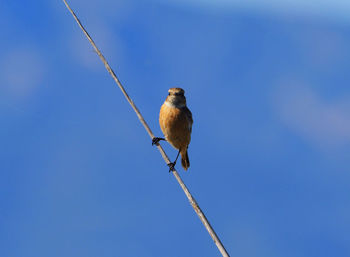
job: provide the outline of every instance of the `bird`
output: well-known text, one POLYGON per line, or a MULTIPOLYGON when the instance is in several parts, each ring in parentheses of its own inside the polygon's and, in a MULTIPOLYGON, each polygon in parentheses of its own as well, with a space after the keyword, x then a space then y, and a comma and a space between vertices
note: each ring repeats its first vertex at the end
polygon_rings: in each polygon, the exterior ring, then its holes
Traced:
POLYGON ((188 154, 188 147, 191 140, 191 136, 193 120, 191 111, 187 108, 186 102, 185 91, 181 88, 176 87, 168 89, 168 95, 165 101, 161 107, 159 115, 159 124, 165 138, 155 137, 152 140, 152 145, 158 145, 159 141, 164 140, 168 142, 176 149, 178 149, 178 153, 176 158, 174 162, 168 164, 169 168, 169 172, 174 170, 179 154, 181 154, 181 163, 184 170, 188 169, 190 165, 188 154))

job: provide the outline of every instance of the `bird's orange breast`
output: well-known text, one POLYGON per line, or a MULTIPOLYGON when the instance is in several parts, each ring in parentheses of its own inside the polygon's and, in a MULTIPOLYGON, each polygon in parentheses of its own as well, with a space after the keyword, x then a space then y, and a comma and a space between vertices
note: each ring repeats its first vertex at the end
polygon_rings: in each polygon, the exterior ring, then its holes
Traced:
POLYGON ((161 129, 166 139, 171 145, 177 149, 187 149, 191 139, 191 125, 185 111, 183 109, 169 106, 164 103, 161 108, 159 117, 159 121, 161 129))

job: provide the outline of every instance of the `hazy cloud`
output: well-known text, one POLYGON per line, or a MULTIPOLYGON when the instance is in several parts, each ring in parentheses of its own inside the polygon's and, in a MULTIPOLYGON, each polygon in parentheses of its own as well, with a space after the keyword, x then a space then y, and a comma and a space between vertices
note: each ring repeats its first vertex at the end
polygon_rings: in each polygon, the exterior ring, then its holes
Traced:
MULTIPOLYGON (((104 56, 109 57, 106 59, 112 59, 113 57, 117 57, 119 63, 123 63, 124 48, 122 43, 116 35, 106 24, 98 23, 97 22, 90 25, 89 28, 89 34, 96 40, 94 40, 97 46, 101 51, 104 56)), ((71 35, 71 39, 69 42, 69 47, 71 51, 73 57, 78 63, 87 68, 93 71, 99 70, 103 70, 103 65, 99 59, 97 54, 83 33, 76 33, 71 35)))
POLYGON ((350 18, 348 14, 350 11, 350 1, 340 0, 336 1, 326 0, 315 0, 305 1, 301 0, 289 1, 267 0, 250 0, 246 1, 230 0, 219 0, 215 1, 207 0, 168 0, 166 2, 178 5, 190 5, 203 8, 207 8, 213 10, 212 8, 221 9, 233 8, 238 9, 245 9, 259 11, 278 13, 286 13, 294 15, 303 15, 307 17, 313 16, 326 17, 332 18, 333 20, 350 22, 350 18))
POLYGON ((45 74, 45 64, 43 59, 39 53, 36 49, 28 48, 18 48, 8 52, 0 62, 0 80, 1 84, 0 91, 3 97, 11 98, 13 100, 24 100, 32 95, 39 86, 43 79, 45 74))
MULTIPOLYGON (((99 0, 101 1, 83 0, 77 0, 70 2, 69 0, 68 2, 70 6, 76 13, 85 26, 87 22, 94 23, 107 18, 113 21, 120 21, 130 16, 130 13, 132 9, 136 4, 130 1, 123 0, 119 1, 99 0)), ((62 15, 62 11, 66 8, 63 2, 54 1, 51 3, 54 11, 62 15)), ((60 15, 60 17, 65 19, 68 17, 60 15)))
POLYGON ((294 131, 306 139, 324 150, 331 148, 336 148, 350 145, 350 95, 341 99, 334 101, 326 100, 313 89, 301 83, 290 83, 279 88, 275 93, 273 98, 275 110, 281 122, 294 131))

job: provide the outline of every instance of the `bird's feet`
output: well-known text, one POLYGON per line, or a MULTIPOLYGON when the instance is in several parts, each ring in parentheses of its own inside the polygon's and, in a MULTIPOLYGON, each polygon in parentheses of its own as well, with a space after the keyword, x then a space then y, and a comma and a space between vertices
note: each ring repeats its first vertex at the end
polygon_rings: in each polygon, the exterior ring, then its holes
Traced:
POLYGON ((175 170, 175 165, 177 164, 175 162, 173 163, 169 163, 167 164, 169 168, 169 173, 175 170))
POLYGON ((155 145, 156 145, 160 142, 158 141, 164 140, 165 142, 165 138, 155 137, 152 139, 152 146, 155 145))

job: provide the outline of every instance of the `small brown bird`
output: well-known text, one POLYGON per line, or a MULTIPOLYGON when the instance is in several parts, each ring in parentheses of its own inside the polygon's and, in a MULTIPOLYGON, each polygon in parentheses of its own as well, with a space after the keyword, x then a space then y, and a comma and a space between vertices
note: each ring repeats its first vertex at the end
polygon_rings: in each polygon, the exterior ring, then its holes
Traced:
POLYGON ((187 150, 191 139, 191 135, 193 120, 191 111, 187 108, 186 103, 186 99, 184 95, 185 91, 180 88, 170 88, 168 91, 169 93, 165 101, 160 110, 159 119, 160 126, 165 138, 161 138, 155 137, 152 141, 152 145, 157 144, 161 140, 165 140, 169 142, 173 147, 179 150, 176 158, 174 162, 167 165, 170 167, 170 171, 174 170, 175 165, 178 158, 179 154, 181 154, 181 159, 182 167, 186 170, 189 168, 190 164, 188 155, 187 150))

